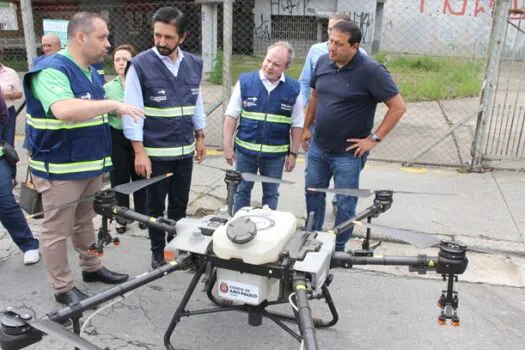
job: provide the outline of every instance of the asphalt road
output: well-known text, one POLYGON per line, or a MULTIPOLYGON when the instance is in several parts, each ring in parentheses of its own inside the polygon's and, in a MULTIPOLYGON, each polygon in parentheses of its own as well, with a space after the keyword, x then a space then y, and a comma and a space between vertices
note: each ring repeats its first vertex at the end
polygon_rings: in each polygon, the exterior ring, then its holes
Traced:
MULTIPOLYGON (((440 279, 408 274, 405 268, 382 272, 372 271, 357 268, 353 270, 333 270, 334 280, 330 288, 340 315, 340 320, 333 328, 316 331, 320 349, 438 349, 449 348, 472 349, 500 349, 521 348, 524 341, 525 315, 525 296, 523 289, 486 284, 466 283, 459 283, 461 327, 439 326, 436 321, 439 313, 436 303, 444 284, 440 279)), ((192 276, 189 272, 176 272, 138 289, 123 301, 115 304, 94 317, 84 336, 101 347, 107 346, 113 349, 163 349, 163 334, 192 276)), ((247 315, 238 311, 182 319, 171 340, 177 349, 299 349, 298 343, 268 319, 264 319, 261 327, 252 327, 247 324, 247 315)), ((16 254, 0 263, 0 308, 9 305, 32 308, 41 316, 59 306, 52 299, 52 292, 45 279, 44 267, 42 263, 28 267, 21 264, 21 256, 16 254)), ((148 270, 149 261, 148 239, 123 234, 121 248, 107 248, 104 263, 109 267, 118 265, 133 276, 148 270)), ((187 309, 199 309, 213 306, 199 286, 187 309)), ((77 285, 91 293, 107 289, 105 285, 82 283, 77 265, 73 263, 77 285)), ((47 336, 44 341, 30 348, 37 349, 73 349, 47 336)), ((323 302, 312 302, 315 317, 328 318, 328 310, 323 302)), ((285 305, 276 308, 289 311, 290 307, 285 305)), ((76 258, 71 252, 70 260, 75 262, 76 258)))

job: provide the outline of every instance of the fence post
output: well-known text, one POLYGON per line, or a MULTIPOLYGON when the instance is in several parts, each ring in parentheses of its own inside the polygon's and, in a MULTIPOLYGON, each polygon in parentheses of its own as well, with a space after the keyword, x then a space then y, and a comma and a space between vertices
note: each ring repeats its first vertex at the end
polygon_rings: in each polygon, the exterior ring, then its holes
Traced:
MULTIPOLYGON (((232 42, 233 20, 233 0, 224 0, 223 5, 223 76, 223 115, 224 115, 231 95, 232 89, 231 64, 232 58, 232 42)), ((224 141, 221 135, 221 146, 224 141)))
POLYGON ((34 28, 35 28, 33 18, 32 5, 31 0, 20 0, 21 12, 23 25, 25 45, 26 49, 26 53, 28 68, 29 70, 32 67, 34 58, 37 56, 36 43, 34 28))
POLYGON ((483 147, 487 139, 486 131, 487 125, 496 94, 501 62, 505 41, 507 22, 512 0, 499 0, 495 2, 493 23, 490 35, 488 53, 489 55, 486 70, 485 80, 482 88, 480 109, 478 115, 476 130, 471 153, 473 157, 470 168, 471 171, 480 171, 483 167, 483 147))

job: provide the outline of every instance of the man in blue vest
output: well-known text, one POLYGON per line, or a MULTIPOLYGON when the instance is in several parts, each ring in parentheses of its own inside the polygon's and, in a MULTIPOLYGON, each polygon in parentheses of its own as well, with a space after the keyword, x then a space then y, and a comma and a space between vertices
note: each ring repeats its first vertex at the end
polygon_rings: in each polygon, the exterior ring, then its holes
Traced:
MULTIPOLYGON (((99 61, 109 50, 107 23, 97 14, 81 12, 73 16, 68 25, 68 41, 67 48, 42 61, 24 77, 24 89, 27 101, 28 147, 30 154, 30 165, 37 189, 42 195, 44 210, 48 210, 65 203, 77 200, 95 193, 101 189, 101 175, 111 170, 111 141, 107 114, 114 111, 118 114, 128 114, 140 119, 145 113, 138 108, 116 101, 104 99, 103 81, 90 65, 99 61)), ((65 304, 76 303, 88 296, 75 287, 67 256, 67 239, 71 237, 73 245, 80 254, 80 265, 84 282, 120 283, 128 279, 128 275, 114 272, 105 268, 98 257, 86 253, 89 247, 96 239, 93 223, 94 214, 92 201, 85 201, 58 209, 45 212, 41 243, 42 254, 48 273, 48 278, 55 292, 56 301, 65 304)))
MULTIPOLYGON (((155 12, 153 17, 154 47, 134 57, 129 63, 126 77, 124 101, 144 109, 146 113, 145 121, 135 123, 127 116, 123 117, 124 135, 131 140, 135 155, 135 168, 137 173, 145 178, 171 172, 174 176, 148 187, 147 211, 149 216, 160 217, 164 215, 166 195, 169 200, 167 215, 169 219, 178 220, 186 216, 186 210, 189 199, 194 153, 198 162, 202 162, 205 155, 204 135, 205 117, 200 85, 203 64, 201 59, 179 48, 186 36, 187 22, 182 12, 172 7, 164 7, 155 12)), ((152 256, 151 265, 154 269, 164 265, 164 247, 173 237, 160 230, 149 227, 152 256)))
MULTIPOLYGON (((229 165, 233 165, 236 161, 236 169, 240 172, 254 173, 258 172, 262 175, 282 179, 283 169, 288 172, 294 169, 300 144, 300 138, 304 121, 304 114, 298 81, 284 74, 293 59, 293 49, 287 42, 281 41, 270 46, 261 67, 261 70, 242 74, 234 88, 226 113, 224 124, 224 156, 229 165), (233 138, 238 121, 237 137, 233 138)), ((250 206, 251 192, 253 188, 253 183, 242 180, 238 187, 235 199, 235 212, 243 207, 250 206)), ((274 211, 277 207, 279 194, 278 190, 279 184, 262 183, 263 193, 262 204, 267 205, 274 211)))

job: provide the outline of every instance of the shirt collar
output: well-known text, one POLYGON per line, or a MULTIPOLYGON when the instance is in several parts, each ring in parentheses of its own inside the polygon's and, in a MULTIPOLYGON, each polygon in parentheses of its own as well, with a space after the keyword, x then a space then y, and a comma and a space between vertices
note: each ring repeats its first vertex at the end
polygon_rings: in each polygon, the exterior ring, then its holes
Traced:
MULTIPOLYGON (((264 75, 262 71, 263 70, 259 70, 259 76, 262 82, 263 81, 267 81, 271 83, 264 75)), ((285 81, 285 77, 284 73, 282 73, 280 78, 279 80, 284 83, 285 81)))
POLYGON ((177 47, 177 58, 175 62, 174 62, 167 56, 161 55, 156 47, 153 47, 153 50, 158 57, 162 60, 167 60, 172 63, 175 64, 179 63, 184 57, 182 50, 181 51, 180 47, 177 47))

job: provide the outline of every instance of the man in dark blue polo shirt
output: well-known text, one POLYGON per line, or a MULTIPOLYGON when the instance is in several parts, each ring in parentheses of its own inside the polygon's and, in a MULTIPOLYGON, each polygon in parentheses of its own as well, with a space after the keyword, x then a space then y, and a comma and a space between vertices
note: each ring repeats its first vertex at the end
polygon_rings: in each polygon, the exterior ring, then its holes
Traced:
MULTIPOLYGON (((334 176, 335 188, 359 188, 359 174, 363 168, 370 150, 374 148, 395 126, 406 110, 406 106, 393 79, 383 66, 358 51, 362 35, 358 25, 349 21, 340 21, 335 24, 329 38, 329 53, 320 57, 314 72, 311 83, 312 92, 310 102, 308 106, 301 140, 304 148, 308 152, 306 187, 328 187, 331 176, 334 176), (377 130, 372 131, 376 107, 381 101, 389 108, 377 130), (313 138, 310 132, 310 126, 315 121, 316 126, 313 138)), ((325 210, 325 194, 318 192, 306 192, 307 213, 315 212, 313 230, 322 230, 325 210)), ((338 201, 335 226, 354 216, 357 198, 350 196, 341 196, 338 201)), ((352 228, 337 237, 336 250, 343 251, 346 243, 351 237, 352 228)))

